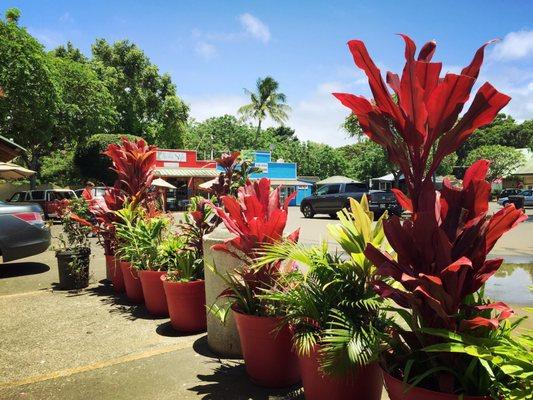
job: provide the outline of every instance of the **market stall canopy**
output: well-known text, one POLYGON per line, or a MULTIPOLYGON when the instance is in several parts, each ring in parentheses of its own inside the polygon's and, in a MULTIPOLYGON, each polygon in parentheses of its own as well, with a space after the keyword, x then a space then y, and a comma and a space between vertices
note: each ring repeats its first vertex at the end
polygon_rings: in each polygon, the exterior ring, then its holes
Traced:
POLYGON ((181 177, 186 178, 195 177, 210 178, 218 176, 220 172, 213 168, 159 168, 155 170, 155 175, 161 177, 173 177, 177 178, 181 177))
POLYGON ((0 179, 12 180, 25 178, 33 175, 37 172, 27 169, 18 165, 8 163, 0 162, 0 179))
POLYGON ((0 162, 8 162, 18 156, 26 150, 7 138, 0 135, 0 162))
POLYGON ((176 189, 176 187, 168 182, 161 178, 157 178, 152 181, 152 186, 154 186, 171 189, 176 189))
POLYGON ((316 182, 317 185, 329 184, 346 183, 360 183, 359 181, 343 176, 332 176, 325 179, 316 182))

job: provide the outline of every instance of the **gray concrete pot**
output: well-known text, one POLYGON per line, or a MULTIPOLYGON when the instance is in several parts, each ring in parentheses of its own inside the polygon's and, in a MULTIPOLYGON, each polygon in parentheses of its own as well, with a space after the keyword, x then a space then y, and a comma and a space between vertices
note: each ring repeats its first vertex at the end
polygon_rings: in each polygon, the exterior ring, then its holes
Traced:
MULTIPOLYGON (((222 306, 227 300, 223 299, 217 299, 221 292, 227 288, 221 278, 213 273, 207 265, 214 265, 220 274, 230 273, 236 268, 243 264, 241 260, 225 252, 212 250, 212 246, 223 242, 227 239, 234 236, 221 223, 213 232, 203 237, 204 260, 206 264, 205 271, 206 306, 209 307, 216 303, 222 306)), ((224 325, 217 318, 207 311, 207 324, 208 344, 211 350, 223 357, 230 358, 242 358, 242 354, 239 337, 232 313, 230 312, 224 325)))

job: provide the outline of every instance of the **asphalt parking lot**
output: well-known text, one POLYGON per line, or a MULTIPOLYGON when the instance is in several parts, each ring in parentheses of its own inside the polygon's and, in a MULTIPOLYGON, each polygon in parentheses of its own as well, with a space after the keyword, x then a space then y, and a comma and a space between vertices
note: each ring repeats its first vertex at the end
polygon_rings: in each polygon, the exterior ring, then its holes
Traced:
MULTIPOLYGON (((143 307, 130 305, 123 296, 116 296, 108 285, 104 283, 105 269, 103 253, 93 240, 93 249, 91 286, 75 294, 56 290, 57 274, 56 260, 52 251, 26 259, 0 265, 0 399, 213 399, 218 400, 303 398, 297 388, 280 391, 269 391, 251 384, 246 377, 241 360, 220 360, 206 348, 206 335, 178 336, 170 327, 168 319, 155 319, 147 314, 143 307)), ((492 290, 506 295, 510 292, 521 294, 510 302, 518 307, 533 303, 533 297, 527 292, 528 278, 531 286, 533 251, 533 209, 528 209, 529 220, 501 240, 492 254, 505 257, 506 262, 531 263, 527 266, 507 270, 497 279, 513 279, 525 292, 509 290, 498 282, 492 290)), ((328 218, 303 219, 295 207, 290 212, 287 232, 301 226, 301 242, 312 244, 326 238, 326 225, 335 221, 328 218)))

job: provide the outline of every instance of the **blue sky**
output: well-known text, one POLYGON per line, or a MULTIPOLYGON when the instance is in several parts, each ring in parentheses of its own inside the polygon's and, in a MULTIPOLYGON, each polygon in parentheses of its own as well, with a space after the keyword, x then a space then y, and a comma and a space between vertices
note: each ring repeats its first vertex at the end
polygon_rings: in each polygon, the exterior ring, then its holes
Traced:
POLYGON ((490 80, 498 89, 511 95, 514 99, 505 110, 520 120, 533 118, 533 1, 523 0, 505 1, 283 1, 117 1, 8 0, 1 3, 7 8, 14 6, 22 10, 21 23, 49 49, 70 40, 87 55, 95 39, 101 37, 111 41, 127 38, 139 45, 162 72, 170 73, 180 94, 191 107, 191 115, 198 120, 226 113, 235 114, 238 107, 246 102, 242 88, 253 88, 257 78, 270 75, 277 79, 293 110, 288 124, 295 128, 299 137, 337 145, 351 143, 339 128, 347 111, 329 94, 333 91, 346 91, 358 94, 368 94, 366 81, 354 65, 346 46, 347 40, 356 38, 364 40, 373 58, 382 70, 400 71, 403 65, 403 43, 395 33, 407 33, 421 45, 427 40, 436 39, 438 46, 434 59, 444 63, 443 70, 455 72, 469 62, 475 51, 483 42, 500 37, 501 43, 491 46, 479 82, 490 80))

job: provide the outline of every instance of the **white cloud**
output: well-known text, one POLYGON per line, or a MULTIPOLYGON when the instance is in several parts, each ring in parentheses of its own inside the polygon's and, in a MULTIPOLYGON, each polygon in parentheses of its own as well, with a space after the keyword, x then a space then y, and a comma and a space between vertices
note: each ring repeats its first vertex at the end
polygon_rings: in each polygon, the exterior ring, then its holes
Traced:
POLYGON ((38 41, 42 43, 47 49, 52 49, 66 42, 64 35, 61 33, 53 30, 47 29, 36 29, 31 27, 27 29, 31 35, 38 39, 38 41))
POLYGON ((59 21, 62 22, 73 22, 73 19, 68 11, 59 17, 59 21))
POLYGON ((237 116, 237 110, 248 101, 244 95, 220 95, 208 96, 210 95, 190 97, 184 95, 185 101, 189 104, 191 117, 198 121, 202 121, 208 118, 221 116, 227 114, 237 116))
POLYGON ((241 24, 247 33, 253 37, 265 43, 268 43, 271 37, 271 34, 268 26, 259 19, 251 14, 245 13, 238 17, 241 24))
POLYGON ((520 31, 512 32, 508 33, 502 41, 496 44, 491 55, 497 60, 507 61, 508 60, 514 60, 526 58, 533 56, 533 30, 522 30, 520 31))
POLYGON ((207 60, 211 59, 216 56, 217 52, 216 47, 213 45, 209 43, 202 41, 199 42, 195 44, 195 52, 202 57, 207 60))

